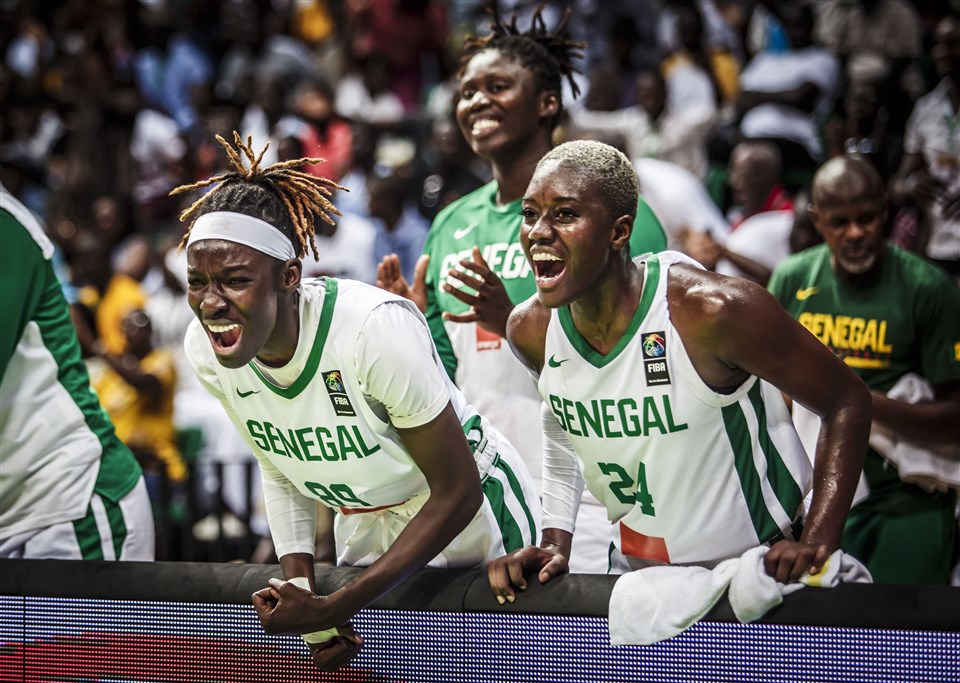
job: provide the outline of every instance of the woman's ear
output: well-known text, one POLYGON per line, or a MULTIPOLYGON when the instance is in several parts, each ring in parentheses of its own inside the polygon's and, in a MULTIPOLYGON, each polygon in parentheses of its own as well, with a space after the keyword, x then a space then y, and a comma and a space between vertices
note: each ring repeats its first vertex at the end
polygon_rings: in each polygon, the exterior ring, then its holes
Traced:
POLYGON ((617 218, 612 227, 612 246, 617 250, 625 249, 629 253, 630 243, 630 238, 632 234, 634 221, 633 216, 625 215, 617 218))
POLYGON ((546 91, 541 94, 540 101, 540 110, 539 114, 541 118, 551 119, 558 113, 560 106, 560 97, 558 93, 554 91, 546 91))
POLYGON ((284 293, 288 293, 294 291, 299 285, 302 275, 302 262, 297 258, 292 258, 283 263, 281 267, 280 280, 280 290, 284 293))

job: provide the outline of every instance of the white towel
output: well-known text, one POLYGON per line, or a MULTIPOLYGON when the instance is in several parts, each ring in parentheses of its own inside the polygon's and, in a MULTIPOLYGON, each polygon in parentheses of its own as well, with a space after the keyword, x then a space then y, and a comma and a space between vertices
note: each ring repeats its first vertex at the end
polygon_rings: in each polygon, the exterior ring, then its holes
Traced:
MULTIPOLYGON (((960 487, 960 444, 948 443, 938 443, 905 439, 894 432, 874 422, 870 433, 870 445, 897 467, 898 476, 904 481, 918 485, 928 490, 946 490, 951 487, 960 487)), ((926 379, 914 373, 907 373, 886 393, 889 398, 911 404, 934 400, 933 388, 926 379)))
POLYGON ((641 569, 625 574, 618 579, 611 594, 609 609, 609 630, 612 645, 647 645, 675 636, 701 619, 727 591, 734 614, 743 624, 755 621, 783 601, 783 597, 806 586, 832 587, 842 582, 872 582, 870 574, 860 562, 838 550, 831 555, 817 575, 803 574, 799 583, 781 584, 767 574, 763 567, 763 558, 770 549, 766 545, 747 550, 742 556, 721 562, 712 570, 700 567, 660 566, 641 569))

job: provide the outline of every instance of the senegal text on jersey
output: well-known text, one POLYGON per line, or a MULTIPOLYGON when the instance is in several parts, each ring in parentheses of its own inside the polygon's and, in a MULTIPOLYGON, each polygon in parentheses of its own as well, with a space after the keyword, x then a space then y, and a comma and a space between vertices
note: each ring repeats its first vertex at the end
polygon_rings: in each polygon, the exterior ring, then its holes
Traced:
POLYGON ((345 461, 351 453, 358 459, 365 458, 381 449, 381 445, 375 444, 371 447, 366 444, 360 431, 357 426, 336 425, 336 437, 329 429, 321 426, 295 429, 289 428, 284 431, 267 421, 260 423, 249 419, 246 424, 248 431, 258 447, 264 451, 304 461, 345 461))
MULTIPOLYGON (((502 279, 508 280, 525 278, 529 275, 530 267, 523 252, 522 247, 518 242, 507 243, 501 242, 486 245, 481 249, 482 257, 492 271, 502 279)), ((472 247, 455 253, 447 254, 443 259, 439 272, 444 276, 452 269, 465 270, 459 263, 464 259, 472 259, 472 247)), ((463 286, 460 282, 454 279, 446 278, 448 282, 454 286, 463 286)))
POLYGON ((650 434, 652 430, 657 430, 662 434, 682 431, 688 428, 687 424, 675 424, 668 396, 642 396, 642 415, 637 401, 632 398, 610 399, 593 399, 587 404, 549 394, 549 399, 553 413, 564 430, 574 436, 596 436, 602 438, 636 437, 650 434), (658 399, 662 405, 658 406, 658 399))

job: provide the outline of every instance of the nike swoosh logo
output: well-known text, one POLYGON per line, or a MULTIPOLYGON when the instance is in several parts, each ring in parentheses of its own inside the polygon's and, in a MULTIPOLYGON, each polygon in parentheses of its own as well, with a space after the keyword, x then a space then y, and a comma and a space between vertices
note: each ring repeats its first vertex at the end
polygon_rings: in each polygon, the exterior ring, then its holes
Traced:
POLYGON ((807 299, 818 292, 818 287, 814 286, 803 289, 798 289, 796 293, 796 299, 799 301, 803 301, 807 299))
POLYGON ((251 390, 246 392, 242 392, 238 387, 236 390, 237 394, 240 398, 244 398, 249 396, 253 394, 259 393, 259 390, 251 390))
POLYGON ((472 223, 463 228, 456 229, 453 233, 453 238, 458 240, 463 238, 467 236, 473 229, 477 227, 478 223, 472 223))
POLYGON ((557 360, 552 354, 548 361, 548 366, 552 368, 558 368, 569 359, 557 360))

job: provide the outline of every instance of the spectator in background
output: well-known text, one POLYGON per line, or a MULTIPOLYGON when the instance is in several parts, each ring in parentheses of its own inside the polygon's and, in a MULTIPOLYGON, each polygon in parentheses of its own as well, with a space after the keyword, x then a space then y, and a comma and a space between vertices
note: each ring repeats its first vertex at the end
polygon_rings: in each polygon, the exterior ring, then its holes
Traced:
POLYGON ((831 52, 814 44, 812 40, 813 15, 809 3, 783 6, 782 22, 789 40, 789 49, 782 52, 763 51, 753 56, 742 70, 740 81, 742 90, 736 104, 740 119, 740 134, 747 139, 770 139, 778 145, 786 167, 812 171, 823 158, 824 152, 820 137, 820 127, 832 109, 835 93, 840 81, 839 61, 831 52))
POLYGON ((891 116, 890 103, 890 64, 884 57, 870 53, 854 53, 847 62, 847 82, 841 102, 841 110, 833 115, 824 126, 824 137, 827 157, 832 158, 844 154, 861 154, 872 162, 886 182, 899 168, 903 147, 903 131, 891 116))
POLYGON ((147 22, 158 22, 169 37, 165 44, 147 47, 138 51, 133 60, 140 92, 147 103, 168 115, 174 120, 178 132, 189 139, 199 133, 200 116, 193 105, 191 93, 195 85, 212 83, 215 76, 215 66, 204 30, 215 21, 215 5, 206 3, 171 4, 155 5, 139 8, 147 22))
POLYGON ((789 255, 789 236, 794 217, 792 200, 781 184, 781 163, 778 149, 773 143, 762 141, 746 141, 736 146, 731 154, 729 180, 735 203, 730 215, 730 234, 726 235, 703 231, 686 233, 682 250, 707 267, 723 274, 749 279, 762 285, 766 284, 774 267, 789 255))
POLYGON ((0 228, 3 234, 3 247, 0 251, 0 290, 4 291, 0 315, 0 490, 0 557, 29 559, 154 560, 155 539, 149 499, 141 471, 130 451, 122 444, 91 389, 68 307, 50 261, 54 250, 37 219, 0 185, 0 228))
MULTIPOLYGON (((887 206, 883 181, 873 166, 861 157, 841 156, 828 161, 816 174, 812 190, 811 218, 825 242, 788 259, 775 270, 769 289, 785 308, 861 377, 873 393, 873 431, 864 471, 866 486, 850 512, 840 547, 865 563, 877 583, 947 584, 957 556, 956 490, 935 491, 906 481, 909 463, 901 461, 894 467, 878 450, 878 429, 887 430, 897 440, 928 451, 936 444, 954 444, 954 457, 944 463, 942 473, 953 473, 953 486, 960 484, 956 446, 960 441, 960 291, 943 270, 884 241, 887 206)), ((816 442, 816 422, 806 434, 807 444, 816 442)))
POLYGON ((394 127, 402 121, 405 115, 404 105, 399 96, 390 89, 390 79, 385 60, 377 54, 371 54, 357 59, 355 67, 347 71, 341 78, 336 87, 336 110, 342 117, 380 127, 394 127))
POLYGON ((176 204, 167 196, 170 190, 186 177, 189 148, 185 139, 179 132, 175 121, 167 115, 153 108, 143 108, 135 115, 130 142, 129 152, 133 167, 132 192, 135 219, 138 229, 148 232, 157 231, 175 216, 176 204))
MULTIPOLYGON (((316 224, 314 240, 317 246, 316 259, 308 259, 303 265, 302 274, 304 278, 326 276, 352 279, 371 284, 376 281, 376 264, 373 253, 376 229, 366 212, 362 214, 347 209, 340 212, 340 219, 334 224, 323 221, 316 224)), ((282 140, 279 146, 283 152, 278 161, 285 161, 302 158, 303 143, 298 137, 288 136, 282 140)), ((331 187, 331 197, 336 197, 340 191, 331 187)))
POLYGON ((429 221, 421 215, 414 202, 410 200, 409 179, 394 173, 383 175, 375 174, 368 179, 367 185, 369 201, 369 212, 376 228, 373 252, 373 265, 378 264, 382 259, 391 254, 396 254, 403 277, 412 282, 414 278, 414 269, 430 227, 429 221))
POLYGON ((152 340, 152 323, 145 311, 136 309, 124 316, 121 325, 127 343, 121 355, 101 351, 94 354, 103 360, 108 367, 92 382, 101 402, 114 424, 117 435, 133 452, 144 470, 152 499, 157 506, 162 502, 160 480, 176 485, 183 484, 187 476, 186 466, 178 449, 173 420, 173 403, 177 380, 175 358, 169 350, 155 347, 152 340))
POLYGON ((817 43, 827 48, 845 60, 856 54, 869 53, 881 56, 889 62, 892 70, 893 82, 898 83, 905 69, 915 60, 920 58, 923 39, 923 24, 914 4, 907 0, 820 0, 812 5, 815 14, 814 37, 817 43))
POLYGON ((351 168, 352 143, 353 133, 350 124, 343 120, 334 110, 334 91, 324 79, 316 77, 302 79, 296 87, 291 98, 290 111, 297 121, 287 123, 284 130, 297 136, 302 143, 302 156, 323 159, 321 163, 305 165, 304 171, 317 176, 329 178, 338 183, 351 168))
MULTIPOLYGON (((446 3, 435 0, 379 0, 375 2, 349 2, 344 5, 345 26, 344 31, 349 54, 362 63, 376 54, 376 69, 382 69, 383 88, 369 91, 376 96, 387 90, 395 95, 401 105, 402 117, 412 113, 421 101, 421 97, 431 83, 431 68, 435 73, 443 63, 443 46, 449 29, 446 3)), ((338 96, 338 108, 345 117, 353 118, 353 114, 341 108, 338 96)))
MULTIPOLYGON (((658 71, 642 71, 636 78, 635 87, 637 105, 614 111, 597 111, 586 108, 579 102, 567 109, 577 137, 592 135, 614 136, 622 140, 623 150, 630 159, 652 158, 670 162, 686 168, 703 181, 707 172, 707 138, 713 126, 715 110, 713 106, 680 110, 671 109, 666 83, 658 71)), ((591 94, 595 86, 591 83, 591 94)))
POLYGON ((479 188, 487 180, 488 169, 478 167, 482 164, 473 154, 460 132, 452 115, 441 115, 431 120, 429 140, 423 151, 426 158, 426 166, 420 202, 420 212, 429 220, 435 218, 438 212, 457 199, 479 188))
POLYGON ((82 347, 117 355, 123 354, 126 342, 122 327, 122 320, 129 312, 145 308, 146 297, 139 283, 144 273, 142 256, 121 264, 116 271, 110 261, 111 246, 102 235, 83 229, 71 244, 68 255, 74 285, 78 287, 78 300, 71 308, 82 347))
POLYGON ((288 93, 282 80, 269 73, 259 73, 254 82, 253 98, 245 108, 240 124, 240 131, 245 140, 248 137, 271 142, 262 161, 266 164, 272 164, 278 160, 278 140, 292 133, 287 126, 289 120, 288 93))
POLYGON ((730 233, 729 222, 710 197, 701 181, 688 170, 670 162, 656 159, 646 158, 632 160, 640 183, 641 194, 659 220, 668 238, 668 249, 682 251, 689 238, 689 233, 705 233, 722 243, 730 233))
POLYGON ((923 237, 917 247, 922 254, 946 268, 953 277, 960 279, 960 18, 950 14, 936 25, 933 55, 938 74, 944 77, 930 92, 917 101, 906 127, 903 159, 892 184, 893 196, 901 202, 915 202, 923 212, 923 237))
POLYGON ((681 5, 673 10, 677 47, 662 60, 661 67, 669 94, 668 100, 672 109, 684 112, 687 108, 707 108, 734 103, 739 93, 739 65, 731 53, 721 48, 705 45, 705 34, 702 17, 697 7, 681 5))

